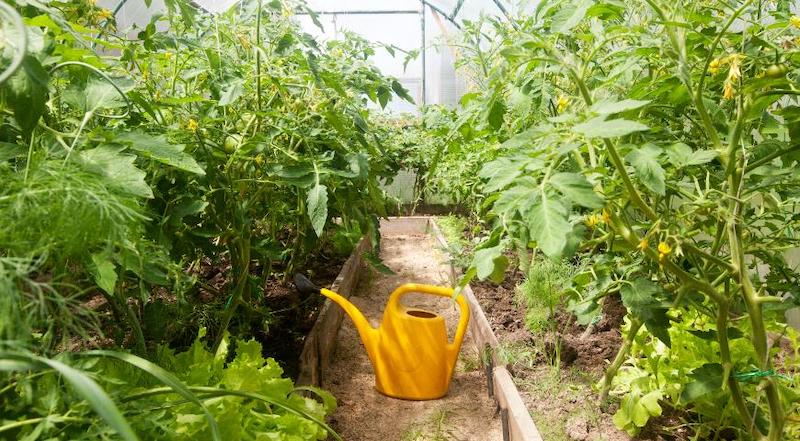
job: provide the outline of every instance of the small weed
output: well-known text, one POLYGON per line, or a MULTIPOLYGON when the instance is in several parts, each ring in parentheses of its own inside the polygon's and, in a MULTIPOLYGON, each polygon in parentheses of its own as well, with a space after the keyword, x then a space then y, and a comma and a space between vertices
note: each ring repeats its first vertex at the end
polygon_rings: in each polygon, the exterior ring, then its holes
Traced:
POLYGON ((446 427, 450 415, 448 411, 444 409, 440 409, 424 422, 420 424, 423 427, 415 427, 408 430, 401 439, 403 441, 447 441, 451 438, 449 432, 446 427))
POLYGON ((532 332, 537 333, 545 331, 548 325, 552 323, 551 318, 560 302, 563 289, 571 278, 574 270, 573 266, 564 261, 555 261, 548 259, 538 259, 531 263, 525 279, 517 288, 517 302, 525 306, 527 311, 526 316, 526 325, 532 332))
POLYGON ((470 353, 465 353, 463 350, 459 357, 460 363, 458 366, 459 370, 463 372, 470 372, 482 369, 482 363, 479 357, 475 354, 470 351, 470 353))
POLYGON ((537 359, 542 352, 537 348, 528 344, 522 343, 512 343, 510 344, 502 344, 498 349, 500 359, 512 367, 522 367, 530 370, 536 363, 537 359))
POLYGON ((456 267, 461 268, 465 268, 470 265, 472 258, 472 249, 473 245, 464 236, 464 232, 467 227, 467 219, 452 215, 437 218, 437 222, 448 245, 444 251, 450 258, 452 264, 456 267))

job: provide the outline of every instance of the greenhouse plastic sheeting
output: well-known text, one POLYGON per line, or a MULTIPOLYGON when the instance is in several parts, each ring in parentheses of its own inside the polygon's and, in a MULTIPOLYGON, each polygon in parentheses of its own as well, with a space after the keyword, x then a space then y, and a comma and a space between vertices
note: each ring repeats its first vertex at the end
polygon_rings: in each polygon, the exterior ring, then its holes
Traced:
MULTIPOLYGON (((482 14, 495 15, 503 14, 498 4, 507 9, 512 9, 505 1, 483 0, 397 0, 387 1, 365 0, 310 0, 306 2, 310 9, 318 13, 322 29, 315 25, 308 15, 299 14, 298 19, 305 31, 322 41, 341 38, 347 32, 353 32, 377 44, 388 45, 400 50, 393 55, 379 47, 372 59, 373 63, 385 74, 397 77, 418 104, 432 104, 455 105, 468 87, 467 80, 458 74, 455 68, 455 55, 453 49, 446 44, 458 34, 458 27, 465 20, 474 20, 482 14), (407 63, 404 52, 419 51, 419 55, 407 63)), ((162 12, 165 8, 163 0, 153 0, 151 6, 147 7, 142 0, 98 0, 100 5, 117 12, 117 21, 119 29, 124 32, 134 26, 143 27, 153 14, 162 12)), ((221 12, 235 6, 239 0, 195 0, 196 4, 210 12, 221 12)), ((389 110, 396 113, 417 111, 417 105, 395 99, 389 106, 389 110)))

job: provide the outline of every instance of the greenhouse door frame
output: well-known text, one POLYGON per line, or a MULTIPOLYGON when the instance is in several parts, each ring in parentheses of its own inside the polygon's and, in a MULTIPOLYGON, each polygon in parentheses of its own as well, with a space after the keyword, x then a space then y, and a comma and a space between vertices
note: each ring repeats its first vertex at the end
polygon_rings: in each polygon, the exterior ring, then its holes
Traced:
MULTIPOLYGON (((330 15, 334 16, 334 20, 337 15, 374 15, 417 14, 420 18, 420 32, 421 40, 420 44, 421 64, 421 106, 427 105, 427 40, 426 7, 430 9, 432 14, 437 14, 442 16, 450 22, 456 29, 461 30, 461 27, 455 19, 465 0, 459 0, 455 6, 452 13, 448 14, 438 7, 430 3, 426 0, 420 0, 421 9, 417 10, 405 9, 407 10, 368 10, 314 11, 314 14, 321 15, 330 15)), ((304 11, 299 11, 297 15, 309 15, 309 13, 304 11)))

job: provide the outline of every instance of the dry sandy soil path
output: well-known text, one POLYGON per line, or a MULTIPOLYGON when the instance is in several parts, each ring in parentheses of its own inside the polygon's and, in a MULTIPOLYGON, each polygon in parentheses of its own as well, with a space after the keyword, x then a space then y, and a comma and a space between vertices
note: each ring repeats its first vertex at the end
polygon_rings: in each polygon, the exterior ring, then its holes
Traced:
MULTIPOLYGON (((408 401, 385 397, 375 390, 372 367, 356 330, 349 318, 345 318, 337 338, 337 348, 323 386, 337 397, 339 406, 332 417, 332 425, 348 441, 502 441, 500 417, 496 414, 494 402, 487 397, 485 379, 469 334, 465 338, 448 394, 443 399, 428 401, 408 401)), ((412 282, 449 286, 447 264, 434 239, 426 234, 400 234, 382 226, 381 260, 397 274, 388 275, 366 268, 358 286, 350 299, 364 314, 373 326, 378 326, 389 294, 400 284, 412 282)), ((458 311, 450 299, 414 294, 403 297, 404 304, 425 308, 443 315, 448 324, 448 332, 451 339, 458 320, 458 311)))

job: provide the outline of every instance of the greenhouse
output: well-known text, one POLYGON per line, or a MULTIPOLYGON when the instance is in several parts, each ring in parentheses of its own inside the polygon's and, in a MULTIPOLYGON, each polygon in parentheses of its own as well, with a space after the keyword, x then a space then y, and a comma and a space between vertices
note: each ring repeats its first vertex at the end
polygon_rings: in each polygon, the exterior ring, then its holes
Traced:
POLYGON ((800 440, 800 3, 781 0, 0 0, 0 440, 429 441, 800 440))

